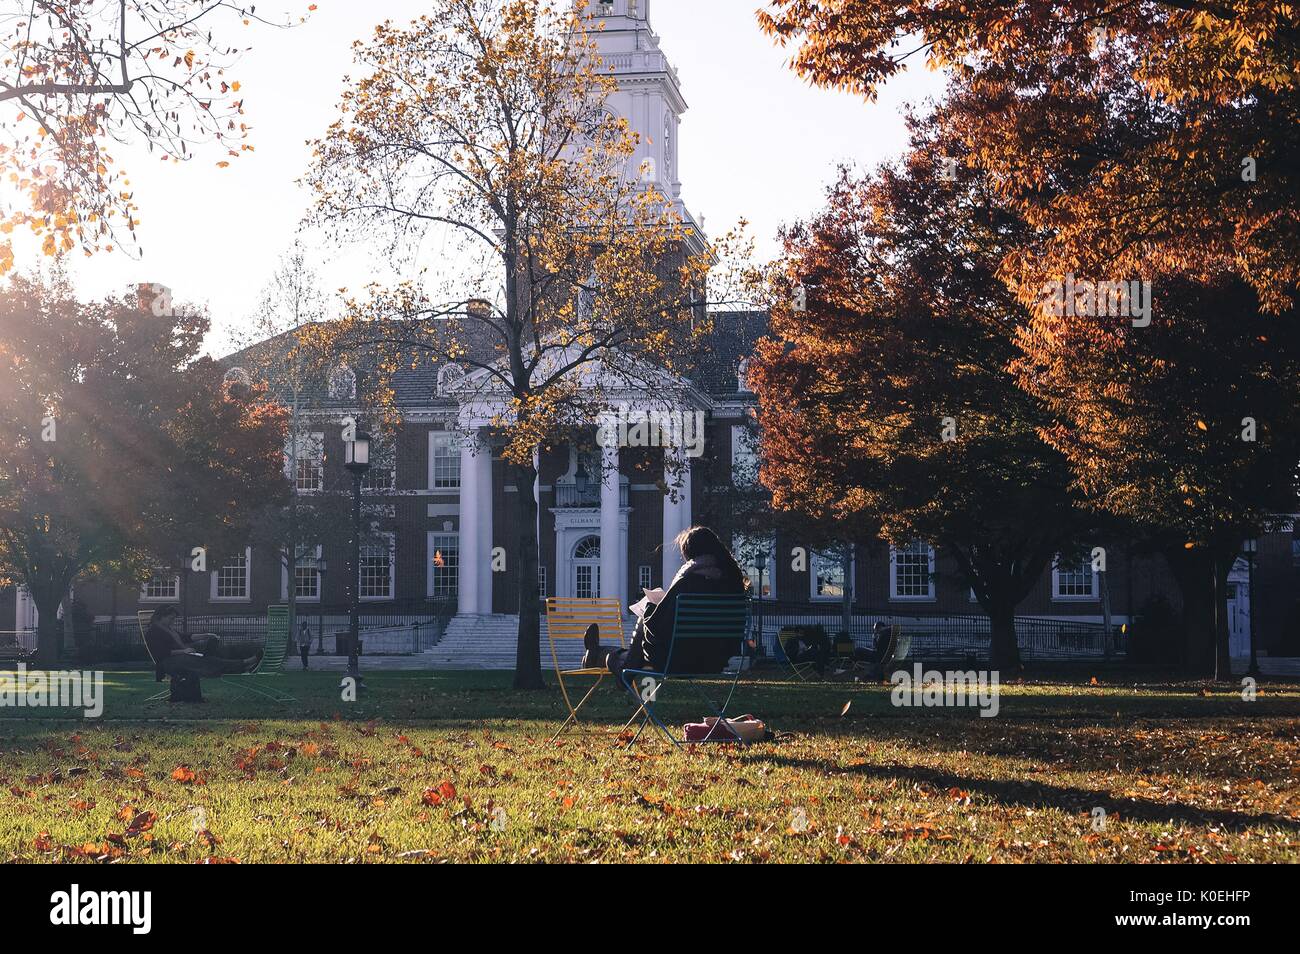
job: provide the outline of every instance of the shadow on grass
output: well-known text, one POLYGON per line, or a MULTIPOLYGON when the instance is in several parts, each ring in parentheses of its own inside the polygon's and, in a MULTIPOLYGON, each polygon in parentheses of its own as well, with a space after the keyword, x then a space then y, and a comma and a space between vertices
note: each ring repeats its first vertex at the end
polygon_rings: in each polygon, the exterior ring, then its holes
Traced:
POLYGON ((1276 814, 1253 814, 1215 809, 1202 809, 1177 803, 1158 804, 1134 798, 1120 798, 1087 789, 1016 780, 989 780, 919 766, 858 764, 846 766, 824 759, 795 758, 769 753, 756 755, 754 760, 787 768, 860 775, 882 781, 898 780, 928 785, 940 790, 957 789, 980 794, 1006 805, 1033 809, 1056 808, 1068 813, 1089 812, 1098 806, 1106 810, 1108 816, 1151 823, 1174 823, 1196 826, 1215 825, 1234 831, 1269 826, 1300 834, 1300 821, 1276 814))

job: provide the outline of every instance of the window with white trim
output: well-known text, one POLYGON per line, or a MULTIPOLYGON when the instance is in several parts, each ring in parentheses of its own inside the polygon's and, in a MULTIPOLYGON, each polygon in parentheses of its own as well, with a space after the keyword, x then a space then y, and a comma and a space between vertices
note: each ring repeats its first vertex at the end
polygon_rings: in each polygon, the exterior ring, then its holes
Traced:
POLYGON ((430 439, 429 485, 431 489, 459 489, 461 485, 460 462, 461 434, 455 431, 431 431, 430 439))
POLYGON ((810 597, 815 600, 843 600, 846 588, 843 553, 839 551, 814 551, 810 555, 810 597))
POLYGON ((1093 600, 1098 598, 1098 589, 1096 576, 1090 559, 1086 557, 1074 563, 1062 565, 1059 554, 1053 563, 1053 600, 1093 600))
POLYGON ((174 602, 180 599, 180 581, 179 576, 158 567, 154 572, 150 579, 145 582, 141 589, 140 600, 146 602, 174 602))
POLYGON ((890 598, 897 600, 935 600, 935 553, 933 547, 922 541, 914 541, 904 547, 890 547, 890 598))
POLYGON ((251 547, 225 560, 211 575, 211 601, 248 601, 251 597, 251 547))
POLYGON ((757 483, 759 464, 758 441, 757 435, 748 426, 734 425, 731 429, 732 482, 734 486, 744 488, 752 487, 757 483))
MULTIPOLYGON (((296 547, 297 557, 292 572, 295 599, 302 601, 319 601, 321 597, 321 579, 318 567, 323 551, 320 545, 315 546, 300 544, 296 547)), ((282 574, 281 587, 282 599, 287 599, 290 574, 286 550, 282 574)))
POLYGON ((638 568, 638 585, 643 590, 648 590, 652 588, 652 567, 648 565, 640 565, 638 568))
POLYGON ((459 566, 459 534, 430 532, 428 536, 429 564, 427 591, 430 598, 455 597, 458 592, 459 566))
POLYGON ((733 536, 733 554, 750 581, 749 595, 753 598, 775 598, 776 541, 774 536, 761 537, 738 533, 733 536), (760 556, 765 557, 765 564, 761 571, 758 565, 760 556))
MULTIPOLYGON (((301 433, 297 439, 296 456, 293 460, 290 476, 298 493, 317 493, 322 491, 324 486, 324 432, 301 433)), ((293 450, 293 441, 291 436, 285 458, 291 458, 293 450)))
POLYGON ((379 534, 379 540, 364 545, 360 548, 358 592, 360 600, 390 600, 394 598, 395 590, 395 539, 392 533, 379 534))
POLYGON ((363 491, 390 491, 395 489, 395 450, 391 439, 372 436, 370 447, 370 468, 363 473, 362 486, 363 491))
POLYGON ((548 596, 548 576, 547 567, 543 565, 539 565, 538 570, 538 594, 539 598, 544 599, 548 596))

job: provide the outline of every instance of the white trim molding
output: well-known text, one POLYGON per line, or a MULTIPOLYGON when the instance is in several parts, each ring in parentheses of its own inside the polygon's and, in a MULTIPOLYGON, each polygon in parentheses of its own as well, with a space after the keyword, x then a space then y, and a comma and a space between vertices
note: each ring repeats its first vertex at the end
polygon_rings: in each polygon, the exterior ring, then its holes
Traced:
POLYGON ((904 550, 911 555, 920 555, 922 547, 928 558, 927 565, 927 593, 923 595, 919 594, 899 594, 898 564, 897 559, 900 550, 891 544, 890 549, 889 584, 889 600, 901 602, 937 602, 935 579, 936 556, 934 547, 923 541, 914 541, 904 550))

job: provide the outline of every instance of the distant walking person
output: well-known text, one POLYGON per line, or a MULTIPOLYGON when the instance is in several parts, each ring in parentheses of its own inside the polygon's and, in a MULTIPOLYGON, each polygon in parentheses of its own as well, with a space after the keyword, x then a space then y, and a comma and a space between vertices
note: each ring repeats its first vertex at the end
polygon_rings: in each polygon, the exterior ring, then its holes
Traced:
POLYGON ((304 620, 300 622, 300 628, 298 636, 298 647, 302 663, 303 670, 309 669, 309 656, 311 644, 311 636, 307 621, 304 620))

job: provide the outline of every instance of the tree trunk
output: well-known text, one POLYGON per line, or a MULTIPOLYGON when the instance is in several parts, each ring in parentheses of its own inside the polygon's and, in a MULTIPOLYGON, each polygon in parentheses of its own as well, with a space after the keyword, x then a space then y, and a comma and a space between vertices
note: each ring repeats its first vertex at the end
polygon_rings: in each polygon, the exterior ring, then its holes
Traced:
POLYGON ((1191 678, 1226 678, 1231 674, 1228 651, 1227 600, 1227 579, 1237 548, 1224 546, 1213 550, 1202 547, 1167 551, 1165 555, 1180 591, 1184 632, 1182 670, 1191 678))
POLYGON ((990 619, 991 636, 990 659, 991 668, 1000 672, 1003 677, 1016 674, 1020 671, 1021 665, 1015 628, 1015 604, 1007 602, 994 604, 986 609, 990 619))
POLYGON ((518 597, 518 629, 516 663, 513 687, 517 689, 535 690, 545 688, 541 672, 540 649, 540 612, 537 583, 538 577, 538 538, 537 527, 538 505, 532 491, 536 471, 533 466, 512 465, 518 492, 515 496, 519 504, 517 548, 516 560, 519 574, 518 597))
POLYGON ((38 638, 35 662, 38 667, 45 669, 55 668, 62 656, 64 631, 63 622, 58 617, 58 611, 65 588, 61 588, 54 584, 44 584, 33 586, 29 585, 29 591, 38 612, 38 638))
POLYGON ((854 544, 845 544, 842 555, 842 566, 845 585, 844 586, 842 604, 842 631, 847 636, 851 636, 852 628, 854 585, 854 544))

